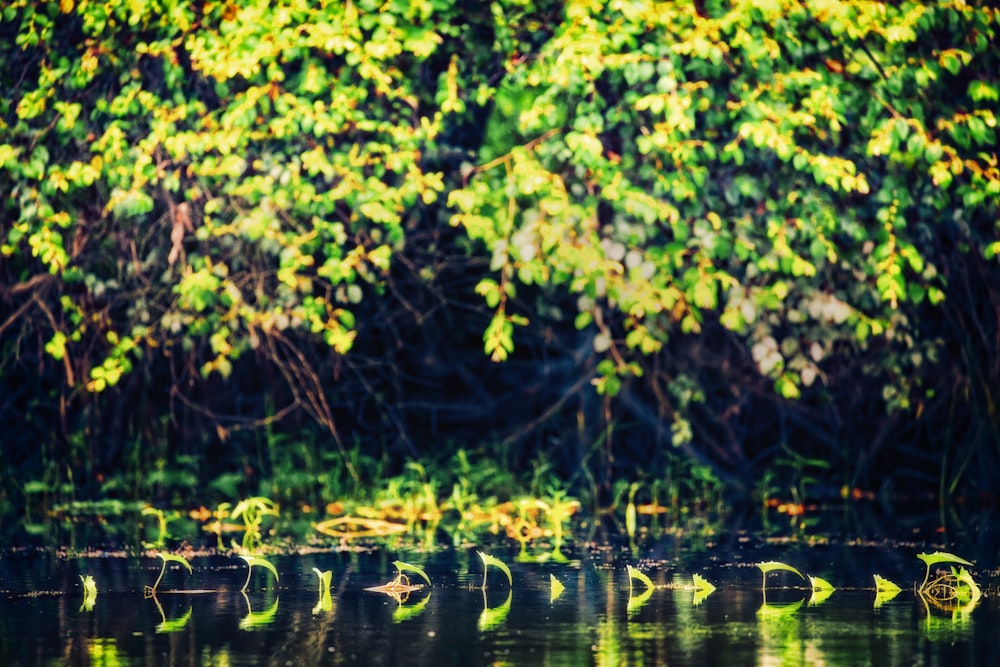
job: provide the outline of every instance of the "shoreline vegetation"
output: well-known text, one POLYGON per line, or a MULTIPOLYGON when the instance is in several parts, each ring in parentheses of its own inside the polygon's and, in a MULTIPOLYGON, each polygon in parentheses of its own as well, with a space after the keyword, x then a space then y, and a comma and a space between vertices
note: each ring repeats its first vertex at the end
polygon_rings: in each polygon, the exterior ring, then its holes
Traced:
POLYGON ((748 505, 802 523, 810 505, 847 499, 879 503, 995 503, 1000 472, 1000 141, 1000 10, 986 2, 579 2, 311 2, 10 0, 0 12, 0 236, 0 515, 41 531, 49 517, 143 510, 162 534, 192 502, 245 529, 236 537, 247 550, 264 537, 275 508, 305 508, 317 521, 349 515, 327 505, 370 506, 366 520, 413 520, 447 506, 463 516, 494 499, 516 520, 557 513, 573 498, 588 512, 620 511, 627 529, 645 507, 679 520, 748 505))

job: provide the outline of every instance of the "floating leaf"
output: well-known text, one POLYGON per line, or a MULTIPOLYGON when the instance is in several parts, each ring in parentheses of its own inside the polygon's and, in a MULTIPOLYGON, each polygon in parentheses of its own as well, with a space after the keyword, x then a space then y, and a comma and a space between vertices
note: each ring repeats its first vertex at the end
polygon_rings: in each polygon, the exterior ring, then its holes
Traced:
POLYGON ((278 573, 274 565, 265 559, 260 557, 248 555, 242 555, 239 557, 247 562, 249 569, 247 579, 241 591, 245 591, 249 584, 252 574, 254 566, 260 566, 270 571, 275 577, 277 582, 279 578, 278 573))
POLYGON ((397 560, 393 564, 401 574, 405 572, 412 572, 418 575, 426 581, 428 586, 432 585, 428 576, 420 567, 397 560))
POLYGON ((512 576, 509 567, 499 559, 493 556, 481 552, 477 552, 484 564, 484 573, 483 588, 486 588, 486 581, 488 570, 491 565, 496 567, 503 571, 507 577, 510 586, 512 586, 512 576))
POLYGON ((550 602, 556 601, 564 591, 564 585, 556 578, 554 574, 550 574, 550 602))

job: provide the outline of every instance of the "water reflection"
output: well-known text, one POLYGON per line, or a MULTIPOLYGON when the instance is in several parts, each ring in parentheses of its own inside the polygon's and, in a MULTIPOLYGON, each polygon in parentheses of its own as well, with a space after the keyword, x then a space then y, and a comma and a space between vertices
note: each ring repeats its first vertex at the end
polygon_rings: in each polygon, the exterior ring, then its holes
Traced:
MULTIPOLYGON (((575 565, 529 562, 511 564, 513 587, 502 576, 481 588, 483 563, 474 551, 451 550, 418 555, 434 586, 399 584, 413 590, 365 590, 380 581, 392 581, 394 552, 334 553, 274 559, 282 586, 249 593, 238 591, 246 572, 229 560, 194 562, 193 591, 163 591, 144 601, 141 591, 149 573, 128 559, 86 562, 102 594, 81 610, 81 580, 71 564, 53 558, 16 567, 8 560, 0 561, 0 664, 134 664, 177 665, 338 664, 409 665, 478 664, 615 665, 625 664, 730 665, 877 664, 895 666, 949 662, 974 663, 1000 651, 994 629, 1000 622, 1000 605, 994 596, 945 602, 904 589, 875 608, 872 579, 847 581, 835 594, 770 577, 765 591, 757 568, 724 561, 699 567, 718 587, 709 595, 700 595, 689 566, 678 561, 642 562, 652 585, 630 587, 626 556, 575 558, 575 565), (43 595, 32 592, 47 569, 50 580, 43 595), (553 581, 564 587, 557 597, 553 581)), ((878 567, 902 583, 906 574, 886 558, 878 567)))

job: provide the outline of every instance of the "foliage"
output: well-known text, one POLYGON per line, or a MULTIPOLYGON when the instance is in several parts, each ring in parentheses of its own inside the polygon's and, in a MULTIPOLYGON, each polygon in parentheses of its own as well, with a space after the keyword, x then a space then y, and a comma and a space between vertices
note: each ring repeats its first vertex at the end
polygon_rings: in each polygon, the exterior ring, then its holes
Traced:
POLYGON ((159 585, 166 571, 168 563, 172 562, 177 563, 184 567, 189 573, 192 573, 192 567, 187 559, 179 555, 160 552, 157 554, 162 561, 161 571, 153 585, 144 587, 144 593, 145 597, 155 597, 159 585))
MULTIPOLYGON (((969 443, 939 456, 938 443, 926 443, 944 495, 967 479, 981 485, 999 465, 988 443, 1000 430, 993 401, 997 344, 982 323, 996 327, 1000 197, 996 126, 1000 103, 996 7, 958 3, 794 2, 498 2, 472 7, 454 0, 328 3, 145 3, 12 0, 0 13, 0 83, 10 92, 0 104, 0 187, 7 195, 0 217, 0 372, 11 391, 1 407, 5 415, 29 414, 9 444, 11 461, 49 487, 75 481, 96 495, 117 466, 156 473, 157 492, 169 496, 235 468, 296 470, 289 461, 301 455, 312 472, 359 483, 363 476, 342 436, 343 426, 376 423, 373 449, 412 455, 441 414, 483 432, 498 424, 511 442, 557 434, 564 469, 610 489, 617 429, 644 428, 617 460, 634 463, 666 443, 746 491, 793 415, 829 467, 847 483, 868 483, 880 449, 841 426, 852 405, 876 405, 887 430, 886 410, 939 419, 969 443), (251 435, 299 413, 315 420, 334 457, 286 441, 265 457, 251 435), (208 452, 231 444, 236 452, 216 471, 208 452), (425 384, 435 387, 431 411, 412 409, 425 384), (526 409, 523 372, 544 401, 526 409), (169 479, 176 454, 189 456, 183 480, 169 479), (970 431, 952 416, 968 409, 980 415, 970 431), (502 372, 469 355, 470 350, 509 364, 502 372), (452 394, 454 373, 473 394, 452 394)), ((15 475, 5 479, 4 495, 28 493, 15 475)))
POLYGON ((484 590, 486 587, 488 571, 491 566, 498 568, 505 574, 509 584, 512 588, 512 575, 510 569, 503 561, 496 557, 477 550, 478 555, 482 561, 484 566, 484 577, 482 587, 484 590))
POLYGON ((277 583, 279 578, 277 570, 271 562, 261 557, 249 555, 240 555, 239 557, 247 563, 248 567, 248 573, 247 578, 240 592, 245 592, 250 582, 253 572, 254 566, 259 566, 269 571, 274 575, 277 583))

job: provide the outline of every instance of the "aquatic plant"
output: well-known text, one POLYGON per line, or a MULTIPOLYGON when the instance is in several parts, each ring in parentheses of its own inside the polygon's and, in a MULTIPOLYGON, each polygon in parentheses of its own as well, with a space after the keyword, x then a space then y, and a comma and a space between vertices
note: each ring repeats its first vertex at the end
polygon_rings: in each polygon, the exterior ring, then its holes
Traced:
POLYGON ((809 601, 809 606, 815 606, 820 604, 831 596, 835 589, 833 585, 826 580, 820 577, 809 575, 809 579, 811 586, 811 593, 809 601))
POLYGON ((638 609, 647 602, 655 589, 655 585, 647 575, 630 565, 627 565, 627 571, 629 579, 629 599, 627 603, 627 611, 631 613, 638 609), (645 589, 640 595, 633 595, 633 580, 637 581, 645 585, 645 589))
POLYGON ((894 594, 900 592, 901 588, 893 582, 875 573, 873 576, 875 583, 876 592, 881 593, 894 594))
POLYGON ((508 566, 501 560, 491 555, 486 554, 480 551, 476 551, 484 564, 484 576, 482 588, 485 589, 486 587, 488 571, 490 566, 498 567, 507 577, 509 585, 512 587, 512 575, 508 566))
POLYGON ((182 556, 173 554, 163 553, 156 554, 161 558, 162 564, 160 573, 153 585, 144 587, 144 596, 148 598, 154 596, 166 570, 168 562, 178 563, 183 566, 188 570, 189 574, 193 573, 192 567, 188 561, 182 556))
POLYGON ((234 508, 231 515, 233 519, 243 519, 245 532, 242 541, 242 551, 255 552, 263 542, 263 521, 266 516, 279 517, 280 509, 277 503, 267 497, 255 496, 241 500, 234 508))
POLYGON ((710 594, 716 590, 715 585, 705 579, 697 573, 693 575, 694 594, 693 601, 693 605, 696 606, 700 605, 710 594))
POLYGON ((85 611, 91 611, 96 601, 97 593, 96 583, 92 575, 80 575, 81 580, 84 591, 84 595, 81 609, 85 611))
POLYGON ((792 566, 776 561, 769 561, 767 562, 758 563, 757 566, 762 572, 762 588, 766 591, 767 574, 770 572, 779 571, 786 571, 794 573, 804 580, 807 578, 797 569, 792 566))
POLYGON ((629 582, 630 594, 632 590, 633 579, 642 583, 648 589, 653 589, 655 586, 651 579, 644 573, 628 564, 627 567, 627 571, 629 578, 629 582))
POLYGON ((930 601, 943 610, 954 611, 966 606, 974 606, 982 596, 982 591, 965 567, 951 567, 949 572, 943 573, 930 580, 930 570, 933 565, 944 563, 955 563, 972 566, 972 563, 956 555, 944 552, 936 552, 931 554, 920 553, 917 557, 926 564, 925 577, 917 592, 926 605, 930 601))
POLYGON ((313 614, 331 611, 333 607, 333 602, 331 594, 332 571, 322 571, 315 567, 311 569, 317 574, 319 581, 319 598, 317 604, 313 609, 313 614))
POLYGON ((405 572, 413 572, 422 578, 427 584, 429 587, 431 584, 430 579, 423 569, 417 566, 398 560, 393 562, 393 565, 397 568, 398 574, 397 579, 403 576, 405 572))
POLYGON ((152 544, 146 543, 147 546, 153 546, 159 548, 164 546, 169 535, 168 530, 168 523, 177 518, 176 513, 169 516, 161 509, 151 506, 143 507, 141 514, 144 516, 152 516, 156 518, 158 531, 156 539, 152 544))
POLYGON ((250 555, 242 555, 238 556, 243 559, 248 565, 248 573, 247 578, 240 592, 245 592, 250 582, 254 567, 259 566, 268 570, 274 575, 277 583, 279 578, 278 573, 274 565, 264 558, 250 555))
POLYGON ((565 587, 562 583, 554 574, 550 574, 550 603, 559 598, 564 591, 565 587))

